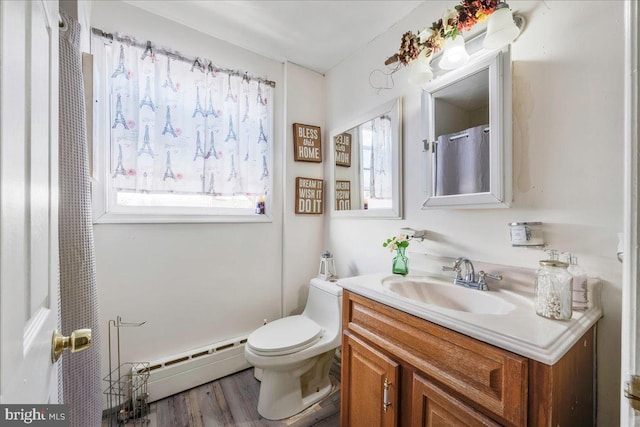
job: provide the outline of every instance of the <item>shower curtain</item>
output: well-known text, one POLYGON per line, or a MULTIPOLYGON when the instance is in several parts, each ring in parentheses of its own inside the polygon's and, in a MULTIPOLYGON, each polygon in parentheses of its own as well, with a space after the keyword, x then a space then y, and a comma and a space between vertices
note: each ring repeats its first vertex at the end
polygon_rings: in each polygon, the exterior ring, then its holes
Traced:
POLYGON ((59 34, 59 231, 60 281, 60 326, 63 334, 68 335, 76 329, 92 328, 92 345, 86 350, 73 354, 67 353, 62 357, 60 381, 61 390, 60 397, 70 408, 70 425, 74 427, 96 427, 101 425, 102 403, 100 362, 99 353, 100 345, 98 321, 93 232, 91 216, 91 204, 83 81, 81 69, 80 36, 80 24, 61 10, 61 17, 64 25, 59 34))
POLYGON ((479 193, 490 191, 490 161, 489 154, 490 150, 488 124, 453 133, 439 136, 437 140, 436 159, 436 196, 479 193))

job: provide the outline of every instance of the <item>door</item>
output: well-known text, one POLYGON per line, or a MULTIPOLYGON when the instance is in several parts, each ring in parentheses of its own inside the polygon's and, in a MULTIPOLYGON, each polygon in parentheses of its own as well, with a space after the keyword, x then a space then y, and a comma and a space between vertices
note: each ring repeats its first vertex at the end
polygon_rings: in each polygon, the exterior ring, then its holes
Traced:
POLYGON ((399 365, 382 353, 355 336, 346 331, 343 336, 343 347, 341 385, 342 389, 341 400, 341 427, 369 427, 373 426, 386 427, 395 427, 397 423, 399 365))
POLYGON ((51 346, 52 334, 57 324, 58 228, 57 157, 58 131, 58 2, 41 0, 27 1, 4 1, 0 2, 0 359, 0 403, 57 403, 57 370, 51 359, 51 346))
POLYGON ((640 318, 640 293, 638 289, 640 274, 638 267, 640 253, 637 248, 639 240, 638 234, 640 222, 638 216, 638 206, 640 202, 637 183, 640 178, 639 167, 640 153, 638 149, 639 135, 638 123, 639 105, 638 99, 640 82, 638 74, 638 64, 640 41, 638 27, 639 11, 637 1, 626 1, 625 6, 625 121, 625 147, 624 230, 623 258, 622 327, 621 360, 621 378, 624 390, 622 394, 620 412, 622 426, 640 425, 640 420, 633 408, 640 409, 640 376, 632 380, 632 375, 640 375, 640 340, 638 335, 640 318))

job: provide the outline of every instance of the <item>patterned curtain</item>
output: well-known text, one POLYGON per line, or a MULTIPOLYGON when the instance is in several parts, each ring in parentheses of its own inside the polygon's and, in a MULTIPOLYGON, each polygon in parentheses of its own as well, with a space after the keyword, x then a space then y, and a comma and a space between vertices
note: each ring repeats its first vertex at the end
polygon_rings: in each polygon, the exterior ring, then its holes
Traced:
POLYGON ((79 23, 61 10, 61 17, 65 25, 59 34, 59 236, 60 280, 60 328, 63 335, 69 335, 75 330, 89 327, 92 331, 92 344, 88 349, 75 354, 67 353, 62 356, 60 383, 63 391, 60 395, 62 402, 69 405, 69 425, 73 427, 96 427, 101 425, 102 407, 100 356, 100 331, 98 323, 98 308, 93 231, 91 209, 91 186, 89 178, 86 121, 80 47, 81 28, 79 23))
POLYGON ((154 51, 149 43, 145 49, 131 44, 115 42, 106 50, 109 76, 111 135, 111 176, 118 191, 154 193, 203 194, 218 196, 248 195, 259 196, 269 192, 272 141, 273 103, 273 88, 269 85, 236 72, 227 72, 197 59, 192 64, 154 51))

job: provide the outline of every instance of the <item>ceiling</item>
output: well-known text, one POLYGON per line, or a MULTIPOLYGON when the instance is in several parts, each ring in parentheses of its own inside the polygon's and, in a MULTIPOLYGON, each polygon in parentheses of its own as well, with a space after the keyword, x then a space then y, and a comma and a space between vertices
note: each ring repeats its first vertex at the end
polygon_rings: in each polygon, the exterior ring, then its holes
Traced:
POLYGON ((423 1, 394 1, 296 0, 282 1, 261 0, 232 1, 210 0, 170 0, 160 1, 138 0, 124 0, 129 4, 180 23, 217 38, 279 61, 289 61, 323 74, 370 42, 406 16, 423 1))

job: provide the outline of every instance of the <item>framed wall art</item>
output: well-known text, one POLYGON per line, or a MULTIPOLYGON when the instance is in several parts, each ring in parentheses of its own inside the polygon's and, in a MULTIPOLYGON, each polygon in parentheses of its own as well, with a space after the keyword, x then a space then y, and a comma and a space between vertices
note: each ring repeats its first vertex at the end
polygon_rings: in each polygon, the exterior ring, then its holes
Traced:
POLYGON ((294 157, 295 161, 304 161, 322 163, 321 135, 321 131, 320 127, 316 126, 295 123, 293 124, 294 142, 294 157))
POLYGON ((296 177, 296 187, 295 214, 323 214, 324 187, 324 181, 321 179, 308 178, 302 177, 296 177))

